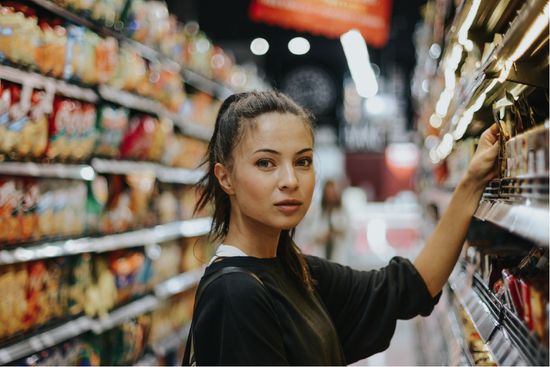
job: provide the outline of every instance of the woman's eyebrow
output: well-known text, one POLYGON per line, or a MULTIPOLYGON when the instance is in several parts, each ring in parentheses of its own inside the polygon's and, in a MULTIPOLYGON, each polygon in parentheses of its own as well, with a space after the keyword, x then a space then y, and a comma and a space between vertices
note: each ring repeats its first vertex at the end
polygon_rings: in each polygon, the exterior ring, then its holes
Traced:
MULTIPOLYGON (((280 155, 282 154, 278 151, 272 149, 266 148, 261 148, 263 149, 259 149, 254 152, 255 153, 261 152, 274 154, 276 155, 280 155)), ((299 155, 308 152, 313 151, 313 149, 308 147, 309 148, 305 148, 297 152, 296 155, 299 155)))

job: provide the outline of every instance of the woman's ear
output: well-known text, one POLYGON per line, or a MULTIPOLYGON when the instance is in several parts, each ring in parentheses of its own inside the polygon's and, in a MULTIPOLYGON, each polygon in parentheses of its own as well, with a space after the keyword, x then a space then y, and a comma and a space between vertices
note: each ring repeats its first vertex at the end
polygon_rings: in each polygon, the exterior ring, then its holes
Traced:
POLYGON ((221 187, 224 191, 226 194, 230 195, 234 194, 234 192, 231 181, 230 173, 226 166, 220 163, 216 163, 214 167, 214 174, 216 177, 221 187))

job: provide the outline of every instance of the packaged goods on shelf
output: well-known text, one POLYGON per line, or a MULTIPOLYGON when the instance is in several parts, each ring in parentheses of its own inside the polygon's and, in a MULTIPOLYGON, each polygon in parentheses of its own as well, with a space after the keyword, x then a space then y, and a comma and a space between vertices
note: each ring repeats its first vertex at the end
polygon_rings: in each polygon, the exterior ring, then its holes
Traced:
POLYGON ((75 365, 99 366, 99 358, 92 350, 92 346, 88 344, 84 338, 74 338, 53 347, 45 349, 15 362, 15 365, 22 366, 52 366, 75 365))
POLYGON ((467 259, 472 266, 472 270, 478 273, 488 289, 495 294, 496 298, 521 320, 529 330, 535 333, 542 344, 548 346, 548 317, 547 313, 548 303, 548 250, 535 247, 525 255, 525 250, 521 251, 516 250, 507 255, 501 251, 497 254, 489 249, 477 248, 479 249, 469 248, 467 259))
POLYGON ((195 169, 205 156, 207 145, 206 143, 195 139, 180 135, 170 135, 164 154, 161 160, 162 163, 169 166, 186 168, 191 169, 195 169))
MULTIPOLYGON (((198 198, 195 187, 187 186, 163 184, 160 187, 160 193, 157 200, 157 210, 159 214, 159 223, 165 223, 190 219, 193 215, 194 207, 198 198)), ((202 213, 198 213, 197 216, 202 216, 202 213)))
POLYGON ((96 145, 94 149, 94 155, 99 157, 116 158, 120 157, 120 146, 129 124, 129 113, 128 109, 107 104, 104 104, 99 107, 98 113, 97 126, 99 133, 96 145))
MULTIPOLYGON (((182 294, 177 296, 176 296, 166 302, 160 307, 152 313, 151 331, 150 333, 149 344, 154 345, 160 343, 166 338, 176 333, 183 327, 191 321, 194 299, 195 298, 187 294, 182 294)), ((181 347, 185 346, 181 341, 181 347)))
POLYGON ((124 176, 113 175, 107 176, 108 184, 109 196, 100 220, 100 231, 103 233, 110 233, 123 232, 133 228, 146 227, 153 225, 157 222, 155 212, 151 210, 153 205, 152 200, 155 188, 155 176, 146 173, 144 174, 136 174, 124 176))
POLYGON ((506 169, 503 169, 503 177, 515 177, 525 175, 545 175, 549 172, 548 159, 548 151, 549 147, 548 140, 548 123, 537 126, 521 134, 515 136, 506 141, 504 150, 505 158, 502 162, 506 169))
POLYGON ((40 158, 44 153, 48 143, 48 116, 52 109, 52 104, 53 94, 40 90, 33 90, 31 86, 23 86, 13 83, 0 81, 0 94, 1 98, 0 115, 0 153, 15 158, 40 158))
POLYGON ((80 102, 76 100, 62 97, 56 97, 54 101, 52 114, 50 118, 49 133, 49 144, 46 152, 46 156, 51 159, 77 161, 87 160, 92 153, 97 139, 98 133, 96 127, 96 106, 92 104, 80 102))
POLYGON ((495 366, 497 365, 486 344, 481 338, 474 326, 469 316, 466 312, 463 307, 459 307, 459 312, 463 329, 463 334, 465 338, 465 342, 476 366, 495 366))
POLYGON ((0 243, 11 243, 51 237, 77 235, 84 232, 86 223, 85 210, 87 190, 85 182, 80 182, 57 180, 38 180, 30 178, 19 178, 1 177, 0 182, 0 191, 2 195, 0 202, 0 243))

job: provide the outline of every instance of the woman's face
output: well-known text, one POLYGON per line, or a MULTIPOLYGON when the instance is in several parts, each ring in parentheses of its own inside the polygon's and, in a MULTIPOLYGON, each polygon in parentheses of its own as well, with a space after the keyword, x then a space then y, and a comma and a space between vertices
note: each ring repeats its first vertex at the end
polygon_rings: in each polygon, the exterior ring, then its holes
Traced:
POLYGON ((313 140, 310 128, 298 117, 289 113, 270 113, 261 115, 254 120, 254 125, 246 130, 243 137, 233 152, 233 163, 230 174, 233 189, 232 204, 242 218, 278 230, 294 228, 305 215, 310 205, 315 183, 315 176, 313 164, 313 140))

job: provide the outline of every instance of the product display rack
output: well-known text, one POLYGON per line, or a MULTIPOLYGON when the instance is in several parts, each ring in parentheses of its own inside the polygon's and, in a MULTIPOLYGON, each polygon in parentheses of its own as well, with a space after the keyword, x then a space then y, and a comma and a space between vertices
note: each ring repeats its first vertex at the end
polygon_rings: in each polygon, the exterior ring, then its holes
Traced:
POLYGON ((449 281, 450 287, 471 318, 479 334, 489 347, 498 365, 545 365, 549 359, 548 350, 542 346, 534 335, 510 309, 499 301, 484 284, 477 274, 473 273, 469 275, 467 267, 462 264, 458 264, 449 281))
MULTIPOLYGON (((448 205, 458 177, 464 174, 480 133, 498 119, 500 135, 515 138, 515 142, 508 144, 502 138, 498 162, 500 173, 487 187, 472 221, 468 246, 481 246, 474 251, 481 259, 464 254, 451 277, 446 292, 456 301, 450 303, 447 317, 453 332, 445 337, 448 349, 452 351, 457 339, 461 340, 465 364, 474 365, 476 361, 469 352, 467 337, 459 332, 461 323, 457 308, 464 309, 497 365, 549 365, 548 347, 542 336, 529 328, 523 318, 518 316, 509 304, 497 297, 494 283, 482 280, 480 271, 491 272, 491 261, 512 261, 513 253, 537 249, 546 254, 549 243, 548 170, 548 143, 534 142, 533 136, 548 136, 548 2, 539 0, 496 2, 464 0, 455 9, 452 1, 428 1, 426 24, 417 41, 419 59, 415 77, 415 94, 420 110, 418 122, 419 129, 427 140, 424 163, 425 176, 420 197, 426 206, 435 206, 441 215, 448 205), (532 104, 531 120, 518 115, 532 104), (510 119, 506 114, 512 108, 517 108, 510 119), (516 107, 523 97, 526 104, 516 107), (437 33, 438 25, 446 31, 437 33), (511 129, 512 135, 503 132, 511 129)), ((449 355, 446 363, 456 363, 456 357, 449 355)), ((432 328, 426 325, 426 334, 432 328)))
MULTIPOLYGON (((91 318, 87 316, 82 316, 64 323, 51 329, 32 336, 24 340, 5 347, 0 348, 0 364, 6 364, 28 355, 42 350, 88 332, 100 334, 136 316, 155 310, 165 298, 190 290, 197 285, 204 271, 203 267, 195 270, 180 274, 156 286, 153 294, 145 296, 118 308, 99 318, 91 318)), ((178 331, 152 346, 152 350, 159 355, 164 355, 167 351, 178 347, 187 335, 191 324, 187 324, 178 331)))
POLYGON ((85 17, 75 13, 49 0, 28 0, 29 2, 39 6, 57 15, 74 23, 90 29, 101 35, 113 37, 137 50, 145 58, 152 61, 159 61, 172 67, 173 69, 181 71, 184 77, 184 81, 193 88, 203 91, 222 99, 234 93, 230 88, 218 82, 205 77, 191 70, 182 67, 174 61, 163 55, 159 52, 147 46, 128 38, 123 32, 123 24, 118 24, 119 29, 112 28, 101 25, 85 17))

